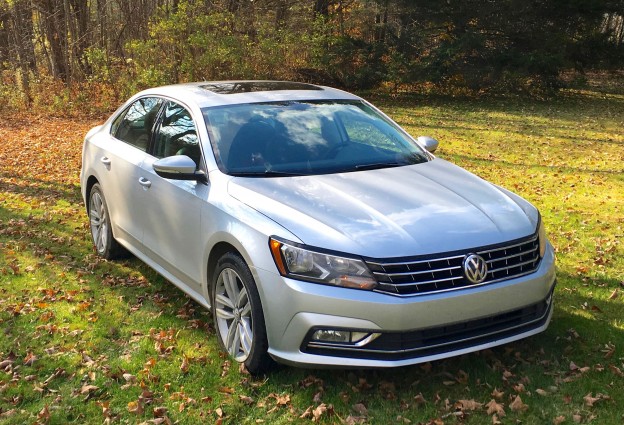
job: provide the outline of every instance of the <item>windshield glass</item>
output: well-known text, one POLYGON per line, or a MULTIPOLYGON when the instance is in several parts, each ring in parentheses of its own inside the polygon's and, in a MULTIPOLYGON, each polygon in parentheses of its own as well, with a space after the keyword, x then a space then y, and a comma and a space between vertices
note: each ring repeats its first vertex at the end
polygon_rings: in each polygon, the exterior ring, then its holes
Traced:
POLYGON ((290 101, 233 105, 205 108, 203 112, 219 168, 227 174, 242 176, 276 176, 326 174, 409 165, 428 161, 429 156, 401 130, 365 103, 357 101, 330 101, 314 102, 290 101))

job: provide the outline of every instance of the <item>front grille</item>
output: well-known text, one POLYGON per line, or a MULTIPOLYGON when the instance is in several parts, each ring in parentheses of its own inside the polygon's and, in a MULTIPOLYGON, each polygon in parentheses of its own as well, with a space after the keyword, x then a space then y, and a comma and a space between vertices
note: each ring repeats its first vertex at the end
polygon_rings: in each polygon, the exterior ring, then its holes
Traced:
POLYGON ((311 340, 312 330, 303 345, 301 350, 312 354, 363 359, 380 360, 400 360, 424 357, 448 353, 498 341, 537 329, 546 324, 552 307, 552 291, 547 298, 541 302, 519 309, 495 315, 453 324, 426 329, 403 332, 385 332, 371 342, 362 347, 331 344, 311 340))
POLYGON ((376 291, 401 296, 408 296, 433 293, 459 289, 476 285, 470 282, 464 275, 463 262, 467 255, 475 253, 486 259, 488 268, 487 277, 479 285, 487 284, 518 277, 534 272, 538 267, 540 261, 538 236, 534 235, 529 237, 502 244, 436 255, 385 260, 366 259, 367 264, 379 283, 376 291))

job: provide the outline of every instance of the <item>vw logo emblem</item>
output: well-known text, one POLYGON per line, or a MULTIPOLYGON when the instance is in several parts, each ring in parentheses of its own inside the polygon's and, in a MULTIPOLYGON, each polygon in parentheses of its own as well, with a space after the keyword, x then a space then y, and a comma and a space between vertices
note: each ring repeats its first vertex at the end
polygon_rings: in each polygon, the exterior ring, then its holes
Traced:
POLYGON ((463 268, 464 274, 470 283, 474 284, 478 284, 484 281, 487 277, 488 269, 486 261, 480 256, 476 254, 468 254, 464 259, 463 264, 463 268))

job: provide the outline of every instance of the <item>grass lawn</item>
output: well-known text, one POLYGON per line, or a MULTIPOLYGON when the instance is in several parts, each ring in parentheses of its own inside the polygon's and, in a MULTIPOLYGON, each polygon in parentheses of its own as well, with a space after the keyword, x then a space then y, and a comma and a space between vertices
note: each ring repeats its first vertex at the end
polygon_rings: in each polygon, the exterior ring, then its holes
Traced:
POLYGON ((376 103, 415 136, 426 134, 441 140, 438 155, 525 197, 540 208, 558 259, 558 280, 553 321, 547 332, 520 342, 443 361, 390 370, 306 370, 282 367, 262 379, 251 378, 219 352, 210 315, 135 258, 112 263, 97 259, 92 248, 78 184, 82 138, 95 121, 2 114, 0 126, 0 424, 200 423, 267 424, 303 423, 522 424, 621 424, 624 414, 624 95, 576 92, 552 101, 505 100, 447 100, 421 98, 377 99, 376 103))

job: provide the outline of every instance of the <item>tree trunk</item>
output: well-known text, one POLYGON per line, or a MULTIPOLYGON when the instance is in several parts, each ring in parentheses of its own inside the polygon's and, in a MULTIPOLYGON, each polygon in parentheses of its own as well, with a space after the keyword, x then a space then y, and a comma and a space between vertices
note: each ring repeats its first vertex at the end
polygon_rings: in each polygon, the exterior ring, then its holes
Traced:
POLYGON ((13 2, 11 11, 9 30, 10 38, 14 53, 12 60, 16 68, 16 74, 20 91, 23 93, 25 103, 30 104, 32 100, 30 94, 30 71, 35 69, 35 63, 33 37, 32 12, 29 2, 23 0, 13 2))
POLYGON ((321 15, 326 17, 329 16, 329 8, 331 1, 332 0, 316 0, 314 6, 313 10, 315 16, 321 15))

